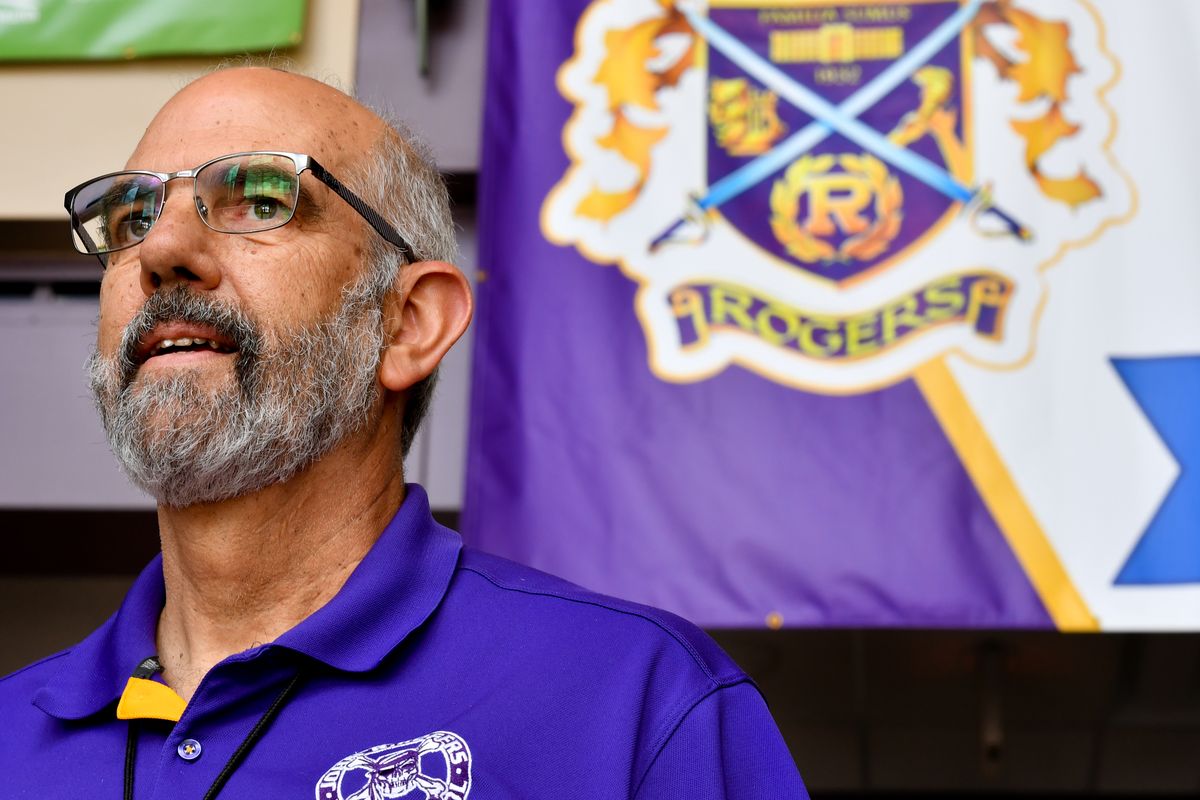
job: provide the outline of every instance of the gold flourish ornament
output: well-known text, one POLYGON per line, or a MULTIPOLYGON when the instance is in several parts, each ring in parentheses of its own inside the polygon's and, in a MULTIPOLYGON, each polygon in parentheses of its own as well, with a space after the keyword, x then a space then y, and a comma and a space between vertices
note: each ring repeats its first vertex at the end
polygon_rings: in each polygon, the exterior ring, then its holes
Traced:
POLYGON ((593 77, 593 82, 606 90, 614 122, 611 131, 595 139, 599 147, 617 153, 635 168, 637 176, 633 186, 617 191, 606 191, 595 185, 575 209, 580 216, 607 223, 627 210, 640 196, 650 173, 653 149, 667 132, 666 128, 640 125, 629 118, 628 110, 632 108, 659 110, 658 97, 660 90, 675 88, 684 73, 694 65, 696 46, 695 36, 683 15, 670 0, 659 0, 661 14, 627 28, 607 32, 605 36, 605 56, 593 77), (689 39, 686 49, 669 65, 656 71, 649 64, 662 57, 659 41, 671 35, 684 35, 689 39))

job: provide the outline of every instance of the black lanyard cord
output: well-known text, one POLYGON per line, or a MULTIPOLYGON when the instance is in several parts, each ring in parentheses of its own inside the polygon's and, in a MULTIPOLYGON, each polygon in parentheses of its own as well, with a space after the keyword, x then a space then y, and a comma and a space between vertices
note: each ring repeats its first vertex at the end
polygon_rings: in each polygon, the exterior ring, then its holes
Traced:
POLYGON ((214 800, 226 783, 257 741, 266 731, 269 725, 282 709, 287 700, 299 685, 302 674, 298 672, 284 688, 232 755, 205 795, 203 800, 214 800))
POLYGON ((130 719, 128 728, 124 778, 124 800, 133 800, 134 773, 136 754, 137 733, 136 720, 130 719))
MULTIPOLYGON (((204 800, 214 800, 255 744, 262 736, 301 682, 302 672, 297 672, 272 703, 233 753, 204 796, 204 800)), ((125 762, 124 787, 124 800, 133 800, 134 771, 137 747, 136 720, 130 720, 125 762)))

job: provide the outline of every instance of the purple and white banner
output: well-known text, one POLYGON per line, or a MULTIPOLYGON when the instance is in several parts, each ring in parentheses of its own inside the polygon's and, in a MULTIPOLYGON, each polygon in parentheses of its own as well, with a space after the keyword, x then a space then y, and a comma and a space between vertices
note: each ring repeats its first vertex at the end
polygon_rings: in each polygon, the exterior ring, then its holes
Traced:
POLYGON ((1200 17, 1184 1, 1143 8, 1096 0, 797 0, 492 0, 480 207, 480 284, 464 531, 469 542, 602 591, 674 610, 706 626, 910 626, 1200 629, 1200 421, 1200 271, 1185 266, 1200 248, 1188 175, 1200 174, 1190 132, 1200 121, 1183 100, 1200 90, 1200 72, 1176 61, 1200 30, 1200 17))

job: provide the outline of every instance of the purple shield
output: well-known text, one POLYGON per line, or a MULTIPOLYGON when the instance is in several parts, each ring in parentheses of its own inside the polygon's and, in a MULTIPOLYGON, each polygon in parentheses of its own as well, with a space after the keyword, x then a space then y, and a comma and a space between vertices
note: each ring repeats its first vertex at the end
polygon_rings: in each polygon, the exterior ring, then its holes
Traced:
MULTIPOLYGON (((958 210, 958 203, 897 169, 835 131, 813 149, 719 208, 719 213, 750 242, 790 266, 839 284, 880 269, 931 233, 938 223, 958 210)), ((795 80, 839 106, 930 33, 960 7, 957 0, 913 4, 871 4, 782 7, 710 7, 712 20, 795 80)), ((969 35, 953 40, 893 91, 860 116, 862 122, 969 182, 970 160, 963 88, 969 35)), ((760 84, 711 46, 707 52, 708 90, 705 107, 708 181, 710 186, 813 122, 813 117, 760 84)))

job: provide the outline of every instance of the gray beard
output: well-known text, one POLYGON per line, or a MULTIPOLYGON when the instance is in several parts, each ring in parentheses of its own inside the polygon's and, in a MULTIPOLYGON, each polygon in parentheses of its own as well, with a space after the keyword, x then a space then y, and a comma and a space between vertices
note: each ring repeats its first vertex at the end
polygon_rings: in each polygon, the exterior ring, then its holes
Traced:
POLYGON ((341 308, 330 318, 295 330, 282 332, 270 344, 258 325, 235 306, 191 291, 185 286, 152 296, 126 328, 118 354, 106 358, 95 350, 88 363, 89 384, 111 448, 130 480, 166 506, 183 507, 246 495, 293 477, 366 424, 381 393, 376 376, 384 341, 381 303, 365 281, 345 291, 341 308), (205 388, 195 370, 181 369, 168 376, 137 379, 137 344, 155 325, 173 320, 213 326, 237 345, 232 381, 205 388))

